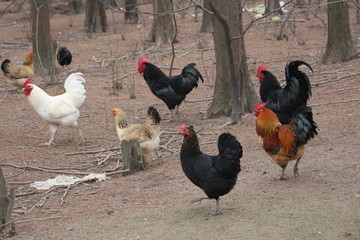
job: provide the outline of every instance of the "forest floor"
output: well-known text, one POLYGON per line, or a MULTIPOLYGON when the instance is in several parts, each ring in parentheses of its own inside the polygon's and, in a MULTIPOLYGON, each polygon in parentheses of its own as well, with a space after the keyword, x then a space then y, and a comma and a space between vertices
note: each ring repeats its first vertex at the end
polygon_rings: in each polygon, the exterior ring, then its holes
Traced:
MULTIPOLYGON (((360 239, 360 129, 359 94, 360 84, 359 59, 332 65, 322 65, 320 61, 326 45, 326 29, 320 19, 326 20, 326 13, 320 9, 317 17, 298 8, 290 24, 285 25, 284 31, 288 36, 288 40, 274 40, 283 23, 264 20, 253 25, 245 37, 249 69, 252 81, 257 84, 255 71, 260 64, 267 63, 270 70, 283 81, 285 64, 290 61, 300 59, 309 63, 314 69, 313 75, 308 69, 302 69, 309 75, 313 88, 313 96, 308 104, 313 108, 314 118, 320 129, 319 135, 309 142, 300 166, 300 177, 294 178, 292 174, 293 162, 287 168, 285 181, 273 180, 280 176, 280 169, 260 147, 255 131, 255 118, 253 113, 242 115, 242 122, 236 125, 221 127, 229 118, 203 119, 214 89, 215 62, 212 33, 199 34, 201 21, 195 22, 190 9, 183 19, 178 16, 179 42, 176 46, 175 73, 179 73, 184 65, 194 61, 206 80, 188 95, 185 104, 180 107, 181 116, 174 122, 168 123, 169 112, 164 103, 152 95, 142 77, 137 72, 137 59, 146 54, 152 62, 168 72, 172 56, 170 45, 158 48, 152 44, 144 42, 152 22, 150 15, 142 14, 142 25, 124 25, 122 13, 108 11, 109 33, 87 35, 83 29, 84 13, 72 17, 55 11, 51 16, 52 38, 71 49, 73 61, 68 70, 60 69, 57 77, 60 83, 65 80, 68 72, 82 71, 86 79, 87 97, 81 109, 80 126, 87 143, 77 145, 79 138, 76 129, 60 128, 55 138, 55 146, 49 147, 38 146, 49 139, 48 125, 30 107, 23 93, 5 84, 5 77, 0 77, 0 161, 9 188, 16 188, 16 199, 14 213, 16 235, 12 239, 237 239, 257 240, 270 239, 360 239), (198 132, 201 149, 206 153, 217 154, 216 144, 218 136, 223 132, 233 133, 243 146, 244 154, 241 160, 242 171, 233 190, 220 200, 224 214, 212 218, 207 214, 215 208, 215 200, 205 200, 198 204, 188 204, 192 199, 205 194, 185 177, 180 165, 179 151, 183 138, 175 133, 181 123, 193 125, 198 132), (155 155, 149 156, 149 169, 126 177, 120 173, 111 175, 104 181, 78 184, 69 188, 54 188, 48 191, 34 190, 29 183, 36 181, 44 181, 65 172, 110 172, 116 167, 121 156, 118 150, 119 144, 110 110, 114 107, 122 108, 134 123, 143 121, 149 105, 155 106, 163 117, 160 154, 162 162, 158 163, 155 155), (135 87, 135 99, 130 99, 129 90, 135 87), (111 87, 120 84, 124 85, 122 89, 111 87), (26 165, 37 169, 19 168, 26 165)), ((7 11, 0 19, 0 47, 1 61, 8 57, 15 62, 22 62, 23 56, 33 48, 29 38, 28 5, 19 12, 7 11)), ((62 83, 45 87, 42 76, 35 75, 33 79, 51 95, 63 93, 62 83)), ((355 10, 351 9, 351 26, 357 50, 360 44, 360 25, 356 25, 354 14, 355 10)), ((9 3, 0 2, 1 13, 9 3)), ((255 1, 247 1, 248 6, 255 6, 255 1)), ((245 24, 249 23, 249 16, 245 14, 245 24)))

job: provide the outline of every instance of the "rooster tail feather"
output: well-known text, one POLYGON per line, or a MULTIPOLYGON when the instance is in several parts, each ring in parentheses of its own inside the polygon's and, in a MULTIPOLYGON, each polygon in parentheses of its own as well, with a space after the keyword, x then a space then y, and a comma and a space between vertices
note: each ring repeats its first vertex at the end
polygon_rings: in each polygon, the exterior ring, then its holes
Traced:
POLYGON ((303 72, 299 70, 299 66, 304 65, 308 67, 312 72, 314 72, 311 66, 307 63, 303 61, 299 60, 295 61, 293 61, 286 65, 285 69, 286 79, 287 82, 291 81, 293 77, 297 79, 299 83, 300 94, 300 98, 304 101, 306 102, 312 94, 310 81, 307 75, 303 72))
POLYGON ((152 123, 156 125, 158 125, 160 123, 161 119, 159 114, 156 108, 152 107, 149 107, 147 113, 148 117, 152 119, 152 123))
POLYGON ((6 59, 2 62, 1 67, 1 68, 4 73, 4 74, 8 74, 10 73, 9 68, 10 63, 11 65, 11 61, 9 59, 6 59))
POLYGON ((200 78, 202 82, 204 82, 203 78, 201 74, 197 69, 196 67, 195 69, 196 64, 195 63, 191 63, 187 65, 183 68, 182 73, 182 75, 186 75, 188 74, 192 75, 196 83, 196 86, 199 79, 200 78))
POLYGON ((219 137, 218 141, 218 145, 220 160, 219 167, 222 168, 229 168, 228 171, 230 171, 235 175, 237 175, 241 170, 240 162, 240 158, 242 157, 243 152, 242 147, 238 140, 237 140, 235 136, 234 136, 229 133, 222 133, 219 137), (230 163, 224 163, 225 160, 229 162, 230 163))
POLYGON ((310 139, 314 138, 314 136, 318 134, 318 127, 316 123, 313 119, 313 115, 312 110, 310 107, 306 106, 302 106, 295 111, 293 115, 292 121, 290 124, 296 136, 298 146, 306 144, 310 139))
POLYGON ((79 108, 84 101, 86 97, 86 92, 85 88, 83 84, 86 82, 84 78, 82 73, 78 72, 79 73, 74 73, 69 75, 65 82, 64 87, 68 96, 73 99, 73 101, 76 107, 79 108))

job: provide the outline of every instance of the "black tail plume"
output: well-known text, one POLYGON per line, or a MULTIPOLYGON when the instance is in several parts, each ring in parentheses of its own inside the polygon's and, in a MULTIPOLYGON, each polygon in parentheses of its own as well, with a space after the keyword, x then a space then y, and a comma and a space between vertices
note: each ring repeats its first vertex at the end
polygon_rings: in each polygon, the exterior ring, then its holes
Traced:
POLYGON ((152 121, 153 119, 153 124, 157 125, 158 124, 160 123, 161 119, 159 114, 156 108, 152 107, 149 107, 147 113, 148 116, 151 117, 152 121))

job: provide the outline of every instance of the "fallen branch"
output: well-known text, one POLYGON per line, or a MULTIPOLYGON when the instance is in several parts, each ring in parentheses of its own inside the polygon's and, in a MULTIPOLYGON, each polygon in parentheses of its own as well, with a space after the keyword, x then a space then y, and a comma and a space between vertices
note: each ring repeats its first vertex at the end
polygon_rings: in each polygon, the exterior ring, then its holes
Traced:
POLYGON ((345 100, 341 101, 329 102, 325 103, 313 104, 309 106, 313 107, 327 105, 342 103, 355 102, 360 102, 360 99, 352 99, 350 100, 345 100))
POLYGON ((65 153, 65 155, 69 156, 70 155, 87 154, 90 154, 103 152, 110 151, 119 150, 122 148, 118 147, 114 147, 114 148, 105 149, 101 150, 88 151, 76 152, 69 153, 65 153))
POLYGON ((26 165, 22 166, 13 164, 1 163, 0 162, 0 166, 8 167, 12 167, 22 169, 28 169, 42 171, 56 173, 68 174, 81 175, 88 175, 91 173, 87 172, 80 172, 68 171, 56 170, 46 169, 38 167, 36 167, 24 164, 26 165))
POLYGON ((316 86, 328 83, 335 82, 342 79, 355 76, 360 75, 360 72, 356 73, 351 74, 338 77, 335 79, 329 80, 327 81, 315 82, 310 85, 314 85, 316 86))

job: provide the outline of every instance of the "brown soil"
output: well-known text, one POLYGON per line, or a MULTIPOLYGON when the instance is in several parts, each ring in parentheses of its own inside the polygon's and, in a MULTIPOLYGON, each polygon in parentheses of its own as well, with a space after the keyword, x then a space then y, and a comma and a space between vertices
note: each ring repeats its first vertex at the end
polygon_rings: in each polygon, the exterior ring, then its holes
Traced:
MULTIPOLYGON (((135 123, 143 121, 149 104, 157 107, 163 119, 161 144, 167 148, 160 148, 162 163, 158 164, 155 155, 149 156, 149 169, 129 176, 113 175, 105 181, 80 184, 70 188, 61 206, 65 188, 58 188, 48 192, 33 190, 27 182, 46 180, 59 174, 50 172, 2 166, 9 188, 15 187, 17 195, 14 213, 17 234, 13 239, 246 239, 360 239, 360 184, 359 141, 360 137, 359 90, 359 59, 332 65, 321 65, 319 61, 326 45, 326 30, 319 19, 305 12, 297 11, 294 25, 295 35, 286 26, 285 31, 290 39, 280 41, 274 40, 274 35, 279 32, 282 22, 261 22, 253 26, 246 35, 246 45, 251 76, 256 83, 255 69, 262 63, 267 63, 274 74, 283 80, 285 64, 289 61, 299 59, 306 61, 314 68, 314 75, 307 71, 313 84, 313 95, 309 104, 313 107, 314 117, 320 128, 320 134, 307 144, 307 151, 300 164, 300 177, 294 178, 292 174, 293 163, 287 168, 287 181, 273 181, 280 176, 280 168, 271 161, 258 142, 254 127, 255 117, 250 113, 242 117, 242 123, 232 126, 220 127, 228 118, 201 120, 212 96, 215 73, 213 42, 211 33, 199 35, 200 22, 195 22, 188 16, 182 19, 178 18, 180 44, 176 44, 175 74, 187 63, 195 62, 207 81, 190 93, 180 110, 183 114, 173 123, 166 122, 169 112, 163 102, 152 95, 143 79, 136 71, 138 58, 146 54, 153 62, 167 71, 171 58, 170 46, 159 48, 144 42, 152 21, 148 15, 142 15, 145 25, 124 25, 121 14, 108 11, 110 33, 88 36, 83 30, 84 14, 78 14, 73 20, 73 27, 69 27, 69 16, 54 12, 51 18, 52 37, 61 45, 65 45, 73 52, 73 62, 68 71, 82 71, 86 79, 87 98, 81 109, 80 126, 87 140, 86 144, 77 145, 79 138, 75 129, 60 128, 53 147, 42 147, 38 144, 49 140, 48 125, 31 108, 22 92, 6 85, 4 76, 0 88, 0 129, 1 163, 18 165, 41 166, 64 171, 101 172, 115 167, 118 159, 114 157, 97 167, 98 161, 112 152, 66 155, 70 153, 102 150, 119 146, 110 109, 116 106, 124 109, 135 123), (235 188, 220 200, 224 214, 210 218, 208 214, 215 206, 215 201, 205 200, 199 204, 188 204, 192 199, 205 193, 189 182, 181 169, 178 155, 182 139, 175 134, 181 123, 192 125, 199 131, 201 148, 205 152, 216 154, 216 141, 220 133, 229 132, 237 136, 244 149, 244 155, 241 160, 242 170, 235 188), (116 94, 111 94, 112 76, 123 77, 123 89, 118 90, 116 94), (130 99, 128 90, 134 80, 136 99, 130 99), (111 66, 111 60, 117 56, 114 71, 111 66), (19 195, 29 192, 34 194, 24 196, 19 195)), ((29 40, 28 5, 19 12, 6 12, 0 19, 0 46, 2 59, 9 58, 15 62, 21 62, 23 57, 32 48, 29 40)), ((42 86, 50 94, 62 94, 62 85, 42 86)), ((360 30, 353 16, 352 27, 355 43, 359 45, 358 37, 360 30)), ((59 68, 58 80, 63 82, 67 75, 66 71, 59 68)), ((36 74, 33 79, 38 83, 42 83, 42 78, 36 74)), ((4 10, 8 3, 0 3, 0 12, 4 10)), ((319 11, 319 16, 326 20, 326 13, 319 11)), ((245 23, 250 21, 245 13, 245 23)))

